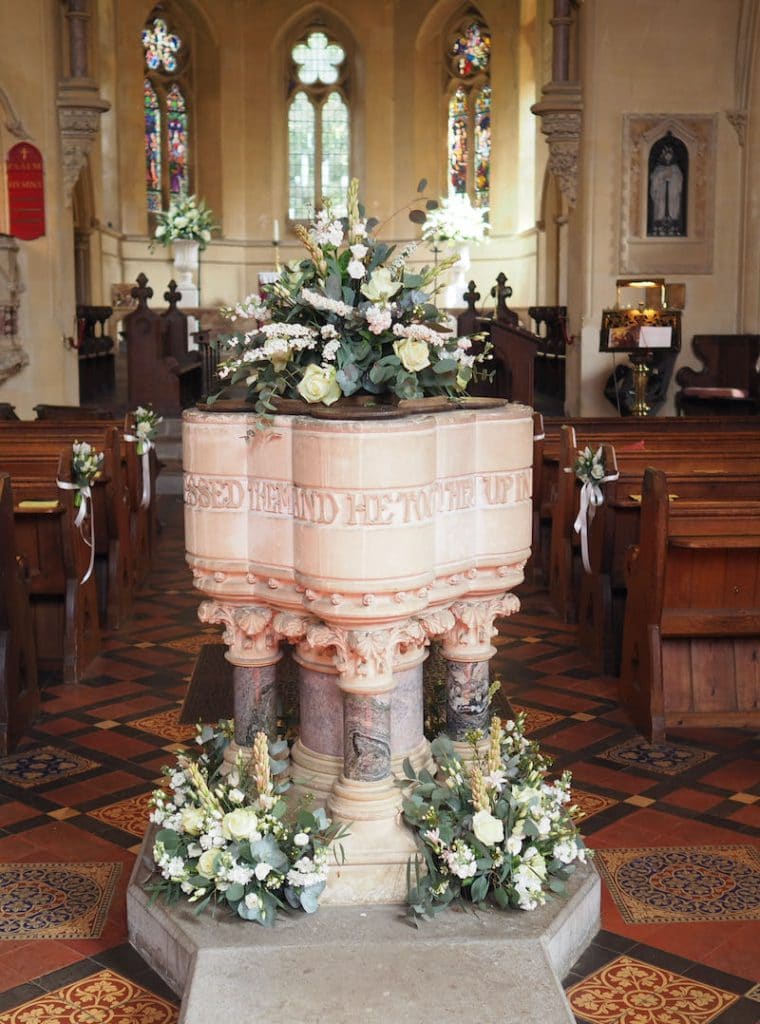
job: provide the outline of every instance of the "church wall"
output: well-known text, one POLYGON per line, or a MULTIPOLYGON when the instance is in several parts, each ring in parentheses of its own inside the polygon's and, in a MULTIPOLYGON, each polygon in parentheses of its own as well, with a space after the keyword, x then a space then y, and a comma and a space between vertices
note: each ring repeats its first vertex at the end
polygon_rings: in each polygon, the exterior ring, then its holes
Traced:
MULTIPOLYGON (((428 178, 427 196, 437 197, 446 193, 444 68, 443 52, 446 29, 465 5, 455 0, 358 3, 353 0, 334 0, 321 4, 284 0, 262 0, 244 7, 224 0, 196 0, 185 5, 188 20, 211 27, 215 49, 205 77, 215 95, 206 105, 219 113, 219 132, 208 131, 214 116, 197 117, 198 148, 206 153, 192 185, 213 209, 223 229, 201 256, 201 300, 206 306, 228 303, 257 288, 257 272, 273 268, 272 220, 278 218, 282 240, 279 253, 283 261, 301 256, 301 245, 287 227, 286 85, 290 47, 318 10, 347 51, 350 60, 354 174, 359 177, 368 214, 384 222, 383 237, 403 242, 418 237, 418 228, 407 219, 419 178, 428 178)), ((545 148, 529 106, 537 100, 537 0, 484 0, 478 6, 493 32, 492 84, 494 89, 492 207, 493 241, 472 251, 472 275, 485 297, 500 270, 505 270, 514 289, 513 306, 526 307, 537 300, 535 166, 545 159, 545 148)), ((118 25, 114 125, 120 191, 121 267, 115 280, 130 281, 143 269, 159 296, 172 274, 171 253, 160 246, 151 254, 146 243, 147 225, 142 154, 142 51, 135 43, 151 2, 113 0, 118 25)), ((105 243, 104 277, 114 274, 112 244, 105 243)), ((431 253, 424 245, 418 252, 419 261, 430 262, 431 253)))
POLYGON ((740 0, 726 0, 718 5, 708 0, 664 4, 658 0, 586 0, 580 12, 583 57, 582 72, 584 108, 581 162, 582 194, 571 221, 570 307, 577 311, 571 330, 583 333, 578 393, 570 403, 572 412, 588 415, 610 413, 610 408, 601 391, 612 368, 611 355, 598 353, 601 311, 616 302, 615 280, 619 275, 624 114, 717 114, 717 152, 714 187, 714 239, 711 271, 699 274, 665 273, 666 279, 686 283, 682 352, 677 365, 693 363, 689 342, 695 333, 731 333, 737 330, 738 239, 742 212, 738 198, 742 154, 737 135, 723 113, 734 106, 734 63, 740 0))
MULTIPOLYGON (((60 150, 55 100, 60 69, 60 5, 51 0, 27 0, 22 4, 3 4, 0 31, 0 84, 29 137, 29 141, 40 150, 44 163, 46 235, 38 239, 18 242, 21 279, 24 289, 20 299, 18 340, 29 355, 29 364, 0 385, 0 400, 14 404, 20 416, 32 416, 32 406, 38 402, 63 403, 78 402, 78 369, 76 353, 65 348, 63 340, 75 334, 73 234, 70 208, 64 206, 60 150)), ((4 129, 2 136, 3 162, 9 148, 21 139, 4 129)), ((8 232, 8 223, 3 223, 0 230, 8 232)))

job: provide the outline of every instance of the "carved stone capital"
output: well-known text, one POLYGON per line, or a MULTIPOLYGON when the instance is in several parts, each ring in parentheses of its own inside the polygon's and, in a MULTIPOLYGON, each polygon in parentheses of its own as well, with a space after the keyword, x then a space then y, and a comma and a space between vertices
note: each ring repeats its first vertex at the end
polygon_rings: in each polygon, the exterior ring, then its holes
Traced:
POLYGON ((726 115, 727 119, 736 132, 740 146, 744 147, 746 139, 746 131, 748 120, 748 114, 746 110, 727 110, 726 115))
POLYGON ((577 201, 580 143, 582 128, 582 104, 579 86, 570 84, 549 86, 544 91, 542 100, 531 108, 533 113, 541 118, 541 131, 546 136, 549 147, 548 168, 557 179, 561 191, 570 206, 574 207, 577 201))
POLYGON ((308 646, 318 651, 331 650, 339 676, 339 684, 343 690, 361 694, 378 694, 392 690, 394 686, 394 664, 400 652, 405 653, 416 647, 423 647, 427 642, 427 634, 421 623, 412 619, 391 627, 365 630, 359 629, 350 629, 322 623, 312 626, 307 630, 306 639, 308 646))
POLYGON ((262 665, 271 664, 278 660, 280 636, 274 625, 275 612, 266 606, 236 605, 213 601, 205 601, 199 606, 198 617, 202 622, 219 623, 226 625, 223 640, 229 646, 228 658, 234 665, 262 665))
POLYGON ((494 619, 514 614, 520 607, 519 598, 510 592, 498 597, 489 599, 457 602, 450 608, 455 620, 453 627, 443 635, 443 653, 447 659, 462 661, 486 661, 494 654, 490 639, 499 632, 494 626, 494 619))
POLYGON ((87 160, 93 142, 97 134, 100 116, 110 108, 110 104, 99 95, 97 85, 83 82, 74 87, 68 84, 60 84, 58 94, 58 117, 63 159, 63 177, 64 197, 66 205, 70 205, 73 190, 80 173, 87 160))

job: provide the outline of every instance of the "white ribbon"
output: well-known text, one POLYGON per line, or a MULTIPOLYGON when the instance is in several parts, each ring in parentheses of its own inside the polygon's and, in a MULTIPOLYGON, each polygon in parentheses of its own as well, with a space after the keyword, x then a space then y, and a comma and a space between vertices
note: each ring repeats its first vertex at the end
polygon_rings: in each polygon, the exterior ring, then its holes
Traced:
POLYGON ((536 434, 533 438, 534 442, 541 441, 545 439, 545 433, 541 433, 540 434, 536 434))
POLYGON ((616 473, 603 477, 596 481, 585 481, 581 487, 579 512, 574 523, 574 531, 580 534, 581 546, 581 553, 584 570, 587 574, 591 572, 588 551, 588 530, 594 517, 597 507, 602 505, 604 500, 601 484, 618 479, 619 474, 616 473))
POLYGON ((73 524, 78 528, 83 541, 90 549, 89 566, 80 583, 85 584, 92 574, 94 566, 94 553, 95 549, 94 538, 94 516, 90 514, 90 539, 88 540, 83 531, 84 520, 87 516, 91 499, 91 489, 89 485, 81 486, 67 481, 55 480, 59 489, 77 491, 81 499, 75 519, 73 524))
POLYGON ((151 495, 150 472, 150 461, 149 454, 154 445, 151 441, 145 438, 139 438, 134 435, 124 434, 124 439, 129 442, 136 443, 143 448, 141 454, 142 488, 142 494, 140 504, 140 508, 146 508, 150 505, 151 495))

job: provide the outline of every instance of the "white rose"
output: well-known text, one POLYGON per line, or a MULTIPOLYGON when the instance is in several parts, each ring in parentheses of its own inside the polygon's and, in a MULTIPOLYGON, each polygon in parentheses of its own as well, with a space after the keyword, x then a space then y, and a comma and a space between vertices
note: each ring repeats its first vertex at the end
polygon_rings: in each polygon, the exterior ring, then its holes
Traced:
POLYGON ((253 832, 257 831, 258 822, 256 813, 249 808, 241 808, 225 814, 222 820, 222 834, 225 838, 240 841, 250 838, 253 832))
POLYGON ((217 850, 211 849, 204 852, 199 859, 197 869, 199 874, 206 878, 212 879, 214 877, 216 861, 219 855, 217 850))
POLYGON ((334 403, 342 394, 336 379, 336 370, 334 366, 322 367, 311 363, 306 369, 302 379, 297 387, 299 394, 309 403, 320 402, 328 406, 334 403))
POLYGON ((406 370, 410 372, 416 372, 430 365, 429 352, 427 343, 421 340, 408 338, 394 340, 393 345, 394 351, 406 370))
POLYGON ((181 818, 182 830, 186 833, 193 836, 198 836, 203 829, 204 821, 204 813, 198 808, 193 806, 189 806, 182 809, 181 818))
POLYGON ((260 862, 255 867, 254 872, 257 879, 263 881, 269 875, 272 870, 272 866, 265 862, 260 862))
POLYGON ((495 817, 489 812, 485 810, 480 810, 473 817, 473 831, 478 840, 487 846, 492 846, 504 840, 504 828, 503 821, 495 817))

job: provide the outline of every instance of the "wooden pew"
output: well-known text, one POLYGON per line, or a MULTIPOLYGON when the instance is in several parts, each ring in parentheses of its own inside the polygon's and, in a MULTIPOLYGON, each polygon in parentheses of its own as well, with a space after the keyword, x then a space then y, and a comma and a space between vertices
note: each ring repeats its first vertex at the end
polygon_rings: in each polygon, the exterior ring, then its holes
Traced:
MULTIPOLYGON (((550 572, 552 600, 568 622, 577 619, 581 645, 600 671, 616 675, 619 668, 623 616, 625 607, 625 558, 628 547, 638 541, 640 498, 644 470, 652 463, 669 469, 671 483, 679 498, 760 498, 760 464, 750 438, 746 436, 736 442, 738 449, 707 456, 702 445, 695 452, 673 451, 664 446, 658 453, 651 444, 647 452, 617 452, 612 446, 605 446, 605 464, 609 474, 619 473, 618 479, 603 485, 604 503, 598 509, 588 528, 589 573, 581 568, 577 535, 572 528, 577 512, 580 486, 572 472, 562 474, 562 483, 554 511, 550 572)), ((572 447, 572 428, 566 429, 569 441, 563 463, 572 469, 577 453, 572 447)))
POLYGON ((552 510, 556 497, 561 427, 566 424, 575 428, 578 446, 590 445, 593 449, 608 441, 620 448, 638 447, 643 451, 661 444, 660 437, 669 438, 671 448, 721 446, 739 433, 752 438, 760 451, 760 421, 754 417, 732 417, 729 423, 719 423, 712 417, 672 417, 625 419, 607 417, 557 418, 542 417, 541 422, 534 425, 533 501, 534 505, 534 524, 531 569, 535 580, 548 583, 552 510))
POLYGON ((123 331, 127 342, 128 398, 130 407, 151 404, 159 415, 176 417, 181 415, 182 410, 200 400, 202 388, 202 367, 199 354, 195 353, 198 358, 180 361, 167 348, 167 324, 160 316, 148 307, 147 301, 153 294, 144 274, 140 274, 131 295, 138 300, 137 308, 123 318, 123 331))
POLYGON ((14 520, 13 494, 9 475, 0 473, 0 756, 5 756, 14 749, 18 741, 38 714, 40 702, 37 672, 37 661, 33 619, 22 568, 17 556, 14 520))
POLYGON ((17 454, 3 456, 2 465, 11 478, 15 502, 14 513, 16 552, 21 560, 33 615, 38 668, 45 670, 61 671, 64 683, 77 683, 100 648, 97 592, 94 574, 83 583, 91 557, 84 537, 75 524, 74 492, 59 490, 56 480, 70 480, 70 470, 66 460, 52 454, 17 454))
POLYGON ((112 628, 119 628, 132 615, 135 571, 132 549, 128 484, 122 468, 121 436, 116 426, 86 420, 76 424, 58 423, 50 421, 21 421, 11 425, 0 423, 0 468, 4 467, 6 457, 19 453, 49 452, 70 459, 74 440, 86 441, 104 454, 103 473, 93 487, 93 512, 95 524, 96 562, 102 622, 112 628))
POLYGON ((66 424, 75 434, 82 419, 103 421, 100 425, 114 426, 123 431, 121 441, 122 463, 130 497, 131 545, 134 563, 134 584, 139 584, 148 572, 159 529, 156 497, 157 493, 156 484, 161 465, 157 457, 155 449, 151 450, 149 458, 149 482, 150 498, 148 507, 142 505, 143 489, 143 463, 137 452, 135 443, 125 439, 125 435, 136 436, 133 411, 126 413, 122 424, 109 410, 84 408, 73 406, 41 404, 34 407, 38 420, 53 421, 66 424))
POLYGON ((683 366, 676 375, 676 381, 682 389, 676 392, 675 401, 677 411, 684 416, 720 415, 725 416, 760 414, 760 335, 695 335, 692 340, 694 355, 704 364, 699 371, 683 366))
POLYGON ((621 674, 621 698, 639 728, 652 740, 661 741, 669 728, 689 726, 760 728, 760 503, 726 500, 671 506, 667 497, 674 485, 663 472, 649 469, 644 474, 639 545, 630 551, 628 562, 628 599, 626 607, 621 674))

